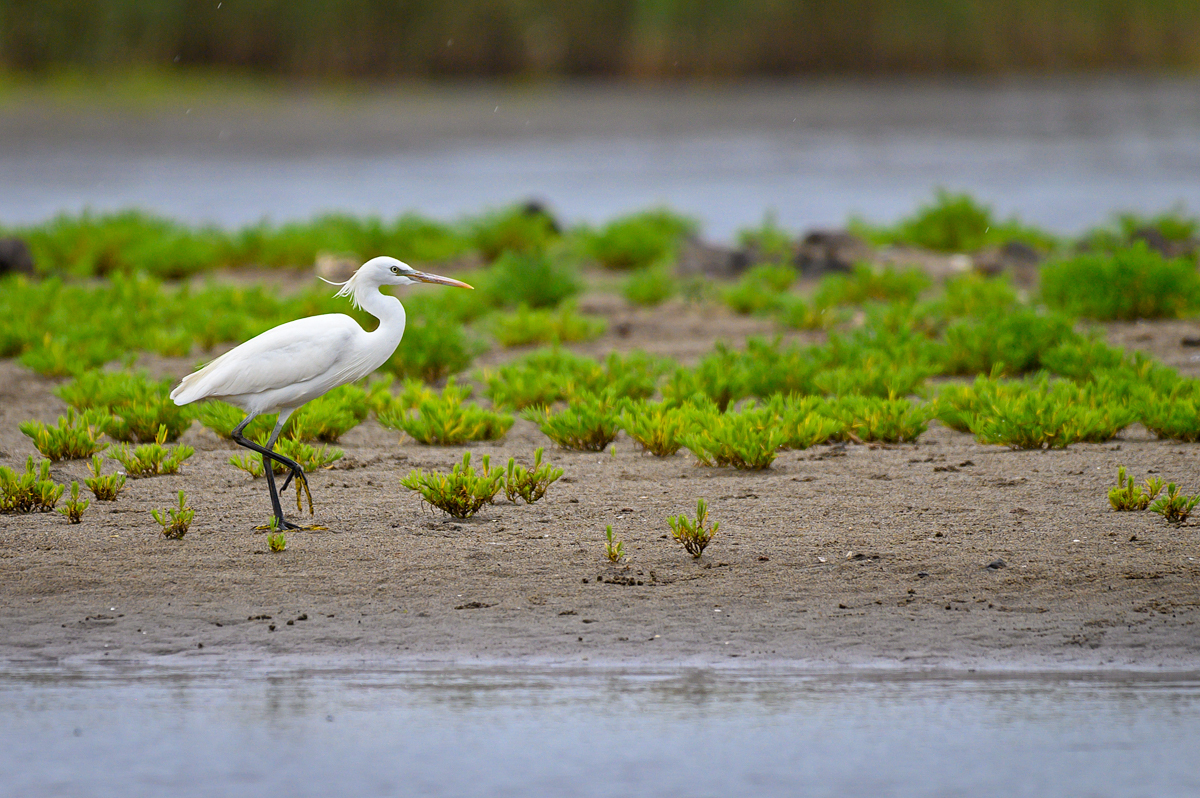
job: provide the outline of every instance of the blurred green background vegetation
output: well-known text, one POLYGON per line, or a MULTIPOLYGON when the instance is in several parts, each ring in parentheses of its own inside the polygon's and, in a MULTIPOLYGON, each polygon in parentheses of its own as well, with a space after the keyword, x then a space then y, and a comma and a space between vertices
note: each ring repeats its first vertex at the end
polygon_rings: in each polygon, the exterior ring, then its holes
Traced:
POLYGON ((1096 69, 1194 69, 1200 65, 1200 3, 1195 0, 621 0, 497 0, 332 2, 319 0, 4 0, 0 2, 0 68, 12 72, 184 66, 215 66, 291 76, 403 77, 468 76, 597 76, 647 79, 831 73, 1062 71, 1096 69))

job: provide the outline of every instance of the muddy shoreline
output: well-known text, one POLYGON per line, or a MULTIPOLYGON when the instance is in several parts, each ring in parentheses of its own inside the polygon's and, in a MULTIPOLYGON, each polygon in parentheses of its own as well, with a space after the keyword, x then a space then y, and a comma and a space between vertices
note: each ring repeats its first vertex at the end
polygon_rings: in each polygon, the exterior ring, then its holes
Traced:
MULTIPOLYGON (((540 504, 515 506, 502 501, 464 522, 432 513, 397 482, 413 468, 449 468, 466 448, 418 446, 371 420, 343 437, 344 460, 311 479, 320 531, 290 533, 286 553, 269 554, 264 535, 251 529, 269 513, 265 486, 226 464, 233 447, 196 423, 183 439, 198 450, 180 475, 132 481, 116 503, 94 503, 77 527, 56 514, 0 517, 0 660, 11 664, 158 663, 499 663, 654 666, 693 665, 915 668, 1185 670, 1200 668, 1200 522, 1172 528, 1152 514, 1113 513, 1105 497, 1119 465, 1200 488, 1200 448, 1158 440, 1136 425, 1110 443, 1043 452, 1013 452, 936 425, 914 445, 822 447, 783 454, 766 473, 698 468, 687 452, 661 460, 643 454, 622 434, 613 453, 587 454, 554 449, 532 424, 519 419, 505 441, 469 450, 528 460, 539 445, 566 473, 540 504), (722 528, 703 558, 694 562, 668 535, 666 516, 691 509, 703 495, 722 528), (162 540, 148 510, 168 505, 182 488, 198 514, 182 542, 162 540), (603 557, 603 530, 610 522, 630 553, 629 562, 611 566, 603 557)), ((628 313, 619 339, 611 334, 588 350, 647 348, 687 359, 708 348, 714 335, 736 340, 763 323, 689 316, 681 309, 666 336, 661 315, 628 313)), ((19 467, 34 449, 15 427, 26 418, 54 419, 65 407, 49 392, 54 383, 7 361, 0 363, 0 464, 19 467)), ((1192 322, 1111 326, 1110 342, 1147 351, 1188 374, 1198 371, 1181 339, 1198 331, 1192 322)), ((191 360, 145 361, 157 373, 183 374, 191 360)), ((84 477, 82 461, 54 465, 58 482, 84 477)))

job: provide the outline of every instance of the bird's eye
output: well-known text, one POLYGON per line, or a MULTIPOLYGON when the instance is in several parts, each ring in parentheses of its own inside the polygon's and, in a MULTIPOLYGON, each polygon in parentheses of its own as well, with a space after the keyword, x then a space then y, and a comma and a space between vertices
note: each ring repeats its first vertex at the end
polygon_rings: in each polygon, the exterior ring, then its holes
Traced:
POLYGON ((401 271, 399 266, 394 266, 390 268, 392 269, 391 270, 394 274, 398 275, 402 272, 401 271))

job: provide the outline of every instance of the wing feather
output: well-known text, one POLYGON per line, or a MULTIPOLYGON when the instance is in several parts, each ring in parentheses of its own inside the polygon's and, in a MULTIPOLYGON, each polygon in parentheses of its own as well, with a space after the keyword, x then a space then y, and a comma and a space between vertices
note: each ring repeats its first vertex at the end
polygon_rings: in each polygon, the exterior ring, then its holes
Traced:
POLYGON ((207 398, 233 397, 260 393, 302 384, 318 379, 330 372, 344 372, 356 358, 355 338, 366 334, 352 318, 342 314, 326 314, 292 321, 271 329, 229 351, 183 379, 170 395, 177 405, 181 405, 207 398))

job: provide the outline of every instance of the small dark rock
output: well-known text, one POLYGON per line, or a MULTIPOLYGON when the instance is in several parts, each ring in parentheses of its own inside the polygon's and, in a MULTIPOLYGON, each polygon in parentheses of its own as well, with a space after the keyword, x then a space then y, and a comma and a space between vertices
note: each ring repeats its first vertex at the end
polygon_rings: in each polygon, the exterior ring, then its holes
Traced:
POLYGON ((1011 241, 999 247, 986 249, 974 255, 973 262, 975 270, 987 275, 997 275, 1003 273, 1011 274, 1016 282, 1024 284, 1036 280, 1038 266, 1041 260, 1041 256, 1036 249, 1022 242, 1011 241))
POLYGON ((495 605, 476 601, 472 601, 455 607, 456 610, 477 609, 490 607, 495 605))
POLYGON ((797 269, 806 276, 818 276, 832 272, 850 272, 856 262, 869 260, 872 253, 870 246, 861 238, 846 231, 838 230, 812 230, 805 235, 798 246, 794 260, 797 269))
POLYGON ((542 217, 547 221, 550 228, 555 234, 561 234, 562 228, 557 219, 544 202, 535 199, 531 199, 524 202, 521 206, 521 214, 527 217, 542 217))
POLYGON ((1007 563, 1002 559, 998 558, 989 563, 986 568, 990 570, 998 570, 1007 567, 1007 563))
POLYGON ((1183 347, 1200 347, 1200 337, 1184 337, 1179 344, 1183 347))
POLYGON ((17 272, 29 275, 34 275, 34 260, 28 245, 20 238, 0 238, 0 276, 10 273, 17 272))
POLYGON ((930 575, 928 572, 922 571, 916 574, 917 577, 922 579, 927 577, 930 575))
POLYGON ((721 278, 735 277, 751 265, 752 258, 748 253, 730 248, 708 243, 691 236, 683 244, 680 249, 677 271, 680 275, 702 275, 721 278))

